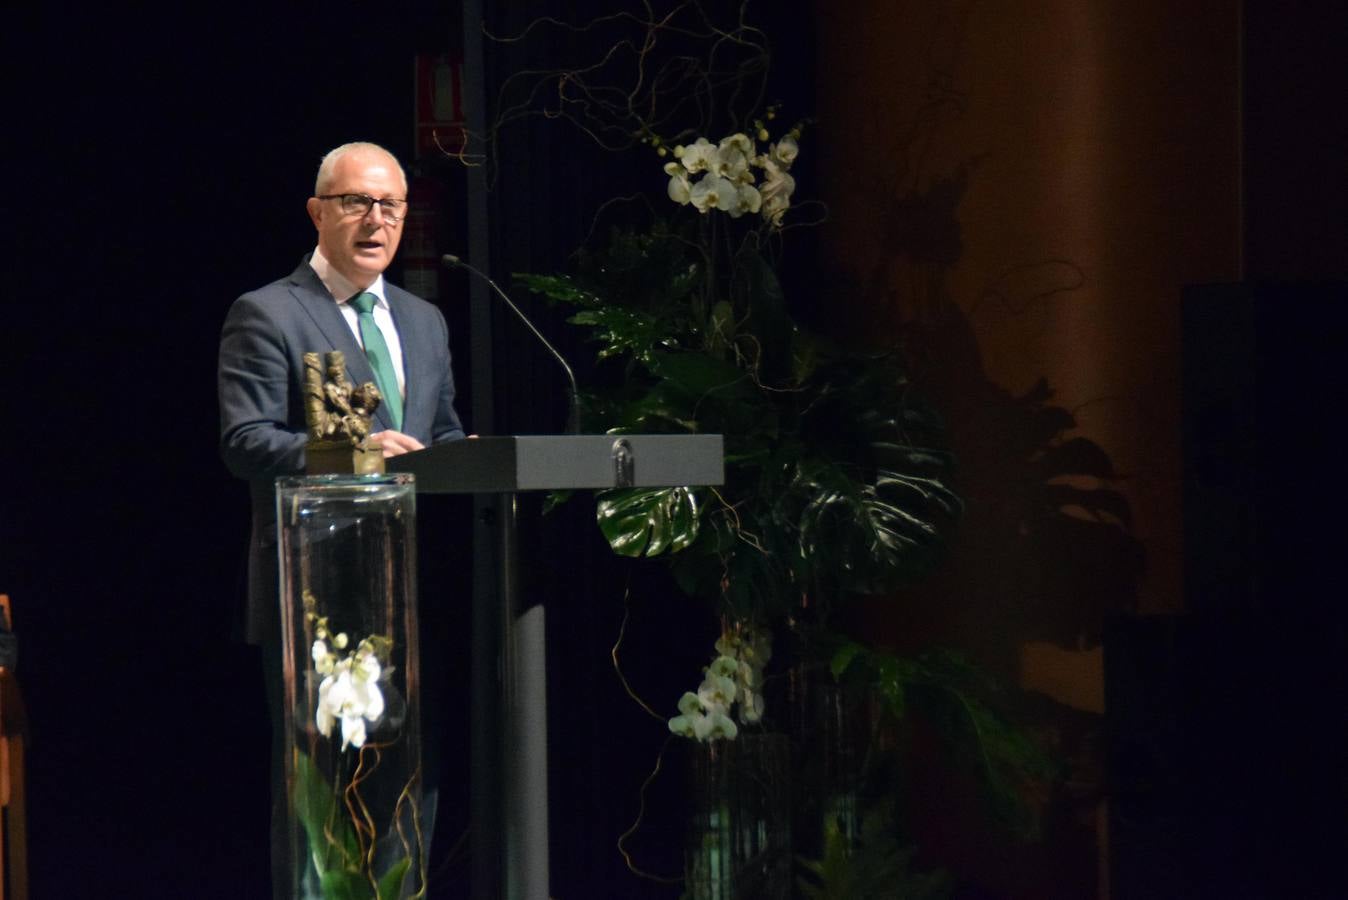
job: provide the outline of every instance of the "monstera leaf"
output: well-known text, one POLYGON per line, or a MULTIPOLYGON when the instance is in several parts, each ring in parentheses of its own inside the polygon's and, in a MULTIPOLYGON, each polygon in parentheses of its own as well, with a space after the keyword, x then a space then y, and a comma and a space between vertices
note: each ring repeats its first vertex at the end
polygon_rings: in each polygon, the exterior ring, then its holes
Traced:
POLYGON ((697 539, 699 528, 699 506, 694 490, 684 487, 650 489, 626 489, 607 491, 599 495, 597 505, 597 520, 602 532, 616 554, 631 557, 651 557, 684 549, 697 539))
POLYGON ((778 511, 782 519, 797 530, 801 563, 813 582, 823 577, 852 592, 876 592, 920 578, 936 563, 947 524, 960 514, 960 500, 940 479, 880 466, 862 477, 837 464, 821 463, 800 466, 778 511))

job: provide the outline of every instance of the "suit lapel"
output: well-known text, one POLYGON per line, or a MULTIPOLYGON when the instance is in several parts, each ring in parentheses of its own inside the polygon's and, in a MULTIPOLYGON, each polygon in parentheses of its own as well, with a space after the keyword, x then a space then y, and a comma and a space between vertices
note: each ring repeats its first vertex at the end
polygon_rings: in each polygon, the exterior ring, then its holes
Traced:
MULTIPOLYGON (((313 270, 306 259, 291 277, 291 293, 325 338, 332 349, 343 352, 346 362, 347 376, 355 386, 375 381, 375 376, 366 356, 334 299, 313 270)), ((392 421, 388 418, 386 405, 381 403, 374 417, 380 427, 374 430, 392 429, 392 421)), ((301 352, 309 352, 309 348, 301 348, 301 352)))

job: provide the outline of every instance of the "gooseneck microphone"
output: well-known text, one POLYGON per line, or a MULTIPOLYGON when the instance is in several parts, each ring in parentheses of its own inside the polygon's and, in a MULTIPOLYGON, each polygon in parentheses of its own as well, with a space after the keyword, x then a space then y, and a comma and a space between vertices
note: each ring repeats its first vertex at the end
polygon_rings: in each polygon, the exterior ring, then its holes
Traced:
POLYGON ((525 313, 521 311, 506 293, 490 276, 453 254, 445 253, 440 260, 450 268, 462 268, 482 279, 519 319, 556 360, 564 371, 569 383, 569 411, 566 434, 580 434, 580 410, 578 386, 573 371, 563 356, 544 336, 525 313))

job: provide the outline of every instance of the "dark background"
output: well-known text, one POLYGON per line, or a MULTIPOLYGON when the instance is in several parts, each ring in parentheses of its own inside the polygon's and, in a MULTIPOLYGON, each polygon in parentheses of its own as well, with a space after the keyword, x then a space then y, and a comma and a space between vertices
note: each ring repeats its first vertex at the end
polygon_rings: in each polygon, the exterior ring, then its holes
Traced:
MULTIPOLYGON (((6 15, 3 421, 6 484, 0 497, 0 589, 13 597, 21 646, 20 677, 31 715, 29 834, 34 897, 262 897, 266 888, 266 718, 255 654, 234 641, 242 595, 248 498, 218 462, 214 370, 219 325, 234 296, 289 272, 315 240, 303 208, 320 154, 347 139, 372 139, 411 157, 411 55, 454 48, 462 29, 457 4, 242 3, 191 11, 32 5, 6 15)), ((1155 738, 1184 803, 1213 800, 1183 779, 1234 746, 1211 791, 1246 791, 1264 819, 1221 826, 1236 855, 1275 832, 1298 834, 1298 849, 1268 855, 1307 896, 1328 894, 1339 827, 1315 830, 1312 809, 1340 822, 1342 806, 1317 807, 1345 787, 1327 760, 1342 746, 1342 616, 1338 609, 1342 487, 1335 434, 1342 396, 1344 121, 1323 113, 1342 101, 1342 12, 1318 5, 1247 4, 1246 23, 1246 255, 1250 284, 1234 289, 1250 311, 1249 328, 1210 350, 1224 416, 1234 396, 1250 401, 1249 413, 1212 422, 1221 453, 1193 458, 1196 471, 1256 520, 1232 542, 1198 530, 1188 546, 1190 576, 1208 577, 1190 606, 1210 616, 1234 595, 1242 620, 1123 637, 1138 659, 1162 645, 1136 703, 1111 695, 1143 737, 1155 738), (1274 736, 1249 730, 1249 703, 1273 710, 1274 736), (1213 702, 1232 683, 1251 689, 1213 702)), ((559 896, 673 896, 626 876, 612 841, 635 817, 634 792, 610 788, 643 777, 650 754, 621 752, 632 729, 662 729, 634 712, 605 668, 628 572, 605 561, 583 509, 526 529, 538 558, 529 578, 553 586, 554 885, 559 896)), ((492 202, 493 274, 559 268, 587 224, 587 200, 613 194, 584 148, 533 132, 513 149, 492 202)), ((466 672, 464 505, 442 500, 421 505, 428 596, 457 587, 463 604, 438 606, 426 625, 447 679, 466 672)), ((547 361, 505 321, 496 322, 497 433, 557 431, 564 414, 559 380, 547 361)), ((1118 896, 1141 896, 1168 877, 1151 836, 1160 822, 1182 846, 1197 820, 1181 802, 1142 792, 1118 859, 1134 866, 1118 896)), ((444 300, 465 399, 471 350, 463 279, 448 275, 444 300)), ((449 846, 467 823, 449 812, 437 837, 438 884, 449 897, 461 892, 466 864, 449 846)), ((650 603, 626 653, 634 660, 686 620, 680 610, 650 603)), ((679 868, 678 827, 656 824, 642 835, 643 863, 670 875, 679 868)), ((462 173, 436 163, 426 169, 450 189, 445 249, 463 252, 462 173)), ((811 12, 778 18, 786 45, 807 48, 811 12)), ((466 738, 446 715, 447 762, 464 762, 466 738)), ((689 660, 663 659, 676 675, 697 668, 705 641, 687 641, 689 660)), ((489 61, 488 84, 520 61, 504 51, 489 61)), ((543 312, 545 329, 559 334, 557 314, 543 312)))

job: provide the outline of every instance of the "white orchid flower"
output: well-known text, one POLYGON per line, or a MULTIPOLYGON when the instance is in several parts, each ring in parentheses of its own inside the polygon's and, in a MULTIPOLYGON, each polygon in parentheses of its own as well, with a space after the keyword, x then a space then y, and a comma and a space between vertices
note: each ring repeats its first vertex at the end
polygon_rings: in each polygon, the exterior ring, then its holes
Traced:
POLYGON ((377 681, 381 673, 381 667, 377 656, 370 648, 363 647, 356 652, 354 665, 362 679, 370 681, 377 681))
POLYGON ((798 156, 799 150, 798 143, 794 137, 786 135, 770 147, 770 154, 774 160, 784 167, 789 168, 798 156))
POLYGON ((332 672, 335 664, 335 656, 331 653, 324 639, 320 638, 314 641, 311 651, 311 655, 316 672, 321 675, 327 675, 332 672))
POLYGON ((679 205, 687 205, 691 198, 691 185, 685 173, 679 172, 671 176, 667 188, 667 193, 670 199, 679 205))
POLYGON ((679 715, 668 720, 667 725, 671 733, 682 737, 691 738, 696 738, 696 732, 693 717, 684 715, 679 715))
POLYGON ((723 152, 729 149, 734 149, 747 156, 753 153, 754 146, 752 140, 745 134, 741 132, 730 135, 724 138, 719 142, 718 149, 723 152))
POLYGON ((760 693, 745 691, 741 699, 739 718, 744 724, 754 724, 760 722, 765 710, 765 701, 760 693))
POLYGON ((724 632, 717 640, 714 645, 716 652, 721 656, 737 657, 739 653, 739 649, 741 645, 741 640, 738 632, 724 632))
POLYGON ((763 667, 771 656, 771 636, 766 632, 746 626, 722 634, 715 643, 717 655, 705 670, 705 678, 696 693, 684 693, 679 703, 680 715, 667 721, 671 733, 704 741, 737 738, 739 727, 731 716, 733 708, 738 722, 748 725, 760 722, 765 712, 765 701, 762 693, 763 667))
POLYGON ((694 174, 710 170, 717 159, 717 147, 709 142, 706 138, 700 137, 692 145, 676 147, 674 153, 689 174, 694 174))
POLYGON ((697 695, 704 707, 709 711, 717 710, 728 711, 735 700, 738 688, 734 678, 720 675, 708 674, 699 688, 697 695))
POLYGON ((723 655, 716 658, 707 670, 709 676, 715 676, 732 678, 737 674, 739 666, 738 660, 732 655, 723 655))
POLYGON ((730 717, 723 712, 713 711, 707 715, 708 728, 704 739, 711 740, 719 738, 732 740, 738 735, 738 728, 730 717))
POLYGON ((740 205, 743 209, 743 211, 751 214, 758 213, 761 208, 762 199, 760 192, 751 184, 743 183, 738 186, 740 205))
MULTIPOLYGON (((738 733, 738 728, 723 708, 702 709, 700 703, 684 714, 669 720, 668 727, 672 733, 702 741, 721 739, 734 739, 738 733)), ((686 694, 685 697, 693 697, 696 701, 696 695, 686 694)))
POLYGON ((736 676, 741 689, 748 691, 756 690, 761 686, 762 676, 761 669, 748 662, 741 660, 738 664, 736 676))
POLYGON ((783 215, 790 206, 790 199, 795 187, 795 179, 778 164, 769 158, 763 158, 765 177, 759 189, 762 201, 760 211, 761 215, 775 226, 780 226, 783 215))
POLYGON ((714 159, 711 164, 711 170, 717 174, 735 181, 747 179, 752 180, 752 174, 749 169, 754 147, 752 142, 745 134, 737 133, 722 140, 718 145, 714 159))
POLYGON ((333 677, 329 676, 320 684, 316 712, 316 725, 319 731, 325 738, 330 736, 335 723, 335 717, 329 705, 328 698, 334 683, 333 677))
POLYGON ((365 720, 361 715, 343 716, 342 725, 343 751, 349 746, 362 747, 366 740, 367 736, 365 720))
POLYGON ((711 724, 697 695, 691 692, 685 692, 678 703, 680 715, 670 719, 667 724, 671 732, 681 736, 702 740, 711 729, 711 724))
POLYGON ((334 672, 328 675, 319 686, 315 725, 325 737, 329 736, 337 719, 342 722, 343 750, 350 746, 361 747, 367 738, 366 722, 375 723, 384 714, 385 702, 377 681, 380 671, 378 659, 372 652, 361 650, 355 657, 342 660, 336 664, 334 672))
POLYGON ((692 187, 690 201, 702 214, 712 209, 719 209, 726 212, 730 212, 738 207, 740 202, 736 184, 721 176, 708 174, 692 187))

